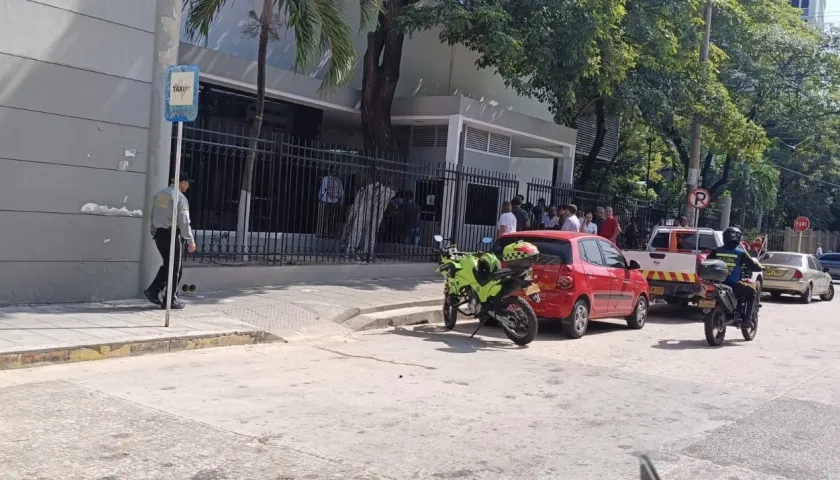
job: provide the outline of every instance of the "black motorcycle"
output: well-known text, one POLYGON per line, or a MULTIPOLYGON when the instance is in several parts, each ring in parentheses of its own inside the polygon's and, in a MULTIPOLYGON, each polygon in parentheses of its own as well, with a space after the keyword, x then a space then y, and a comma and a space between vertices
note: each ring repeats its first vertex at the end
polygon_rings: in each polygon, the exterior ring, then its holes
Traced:
MULTIPOLYGON (((745 341, 753 341, 756 335, 758 326, 758 311, 761 307, 758 297, 753 304, 752 312, 748 312, 746 298, 738 298, 731 287, 723 283, 729 275, 728 267, 723 261, 714 259, 702 261, 697 270, 699 277, 714 289, 707 291, 707 299, 714 300, 715 306, 704 316, 705 337, 710 346, 719 346, 725 341, 726 327, 731 326, 740 329, 745 341), (741 326, 748 317, 752 317, 752 327, 741 326)), ((741 281, 748 281, 750 273, 745 267, 744 274, 748 276, 741 281)))

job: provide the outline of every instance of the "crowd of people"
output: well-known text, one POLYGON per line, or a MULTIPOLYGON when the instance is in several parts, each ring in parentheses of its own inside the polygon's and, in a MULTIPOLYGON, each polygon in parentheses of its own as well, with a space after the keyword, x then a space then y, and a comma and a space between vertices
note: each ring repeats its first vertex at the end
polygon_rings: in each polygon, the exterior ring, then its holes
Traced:
POLYGON ((623 229, 616 216, 612 207, 598 207, 593 211, 585 212, 579 209, 575 204, 557 205, 547 205, 545 199, 539 198, 536 205, 526 205, 523 195, 517 195, 511 200, 503 203, 502 212, 498 221, 498 235, 527 230, 556 230, 586 233, 600 236, 608 239, 622 247, 635 248, 637 240, 636 227, 631 220, 623 229))

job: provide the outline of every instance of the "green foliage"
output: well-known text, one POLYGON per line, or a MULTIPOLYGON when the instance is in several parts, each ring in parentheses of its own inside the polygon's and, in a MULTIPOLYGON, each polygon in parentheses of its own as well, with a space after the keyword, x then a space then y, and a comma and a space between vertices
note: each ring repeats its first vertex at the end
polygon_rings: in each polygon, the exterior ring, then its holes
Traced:
POLYGON ((622 22, 626 14, 625 0, 443 0, 433 4, 416 4, 408 8, 401 18, 401 25, 410 32, 439 26, 441 42, 452 44, 461 44, 478 53, 477 68, 493 68, 510 88, 514 89, 521 95, 535 98, 547 104, 562 124, 572 120, 581 105, 589 102, 589 96, 607 94, 617 87, 635 62, 637 53, 622 35, 622 22))

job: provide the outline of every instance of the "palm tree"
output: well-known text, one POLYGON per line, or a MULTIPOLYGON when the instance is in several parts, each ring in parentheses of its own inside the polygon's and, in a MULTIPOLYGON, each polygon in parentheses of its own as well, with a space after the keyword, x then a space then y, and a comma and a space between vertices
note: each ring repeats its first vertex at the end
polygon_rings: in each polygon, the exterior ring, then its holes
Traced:
MULTIPOLYGON (((253 175, 257 147, 262 127, 264 111, 266 74, 267 47, 269 40, 280 40, 279 29, 284 19, 287 26, 293 30, 296 48, 295 70, 300 72, 320 58, 327 57, 325 74, 319 89, 320 94, 330 92, 348 83, 354 76, 357 55, 353 44, 351 30, 346 21, 343 0, 263 0, 261 13, 250 12, 251 23, 243 27, 243 34, 258 37, 256 112, 251 126, 249 147, 243 167, 240 191, 236 240, 241 243, 244 256, 248 253, 248 237, 253 175)), ((228 0, 186 0, 184 7, 187 13, 186 26, 187 35, 193 40, 206 41, 215 18, 228 2, 228 0)), ((382 0, 360 0, 362 29, 374 23, 382 7, 382 0)))

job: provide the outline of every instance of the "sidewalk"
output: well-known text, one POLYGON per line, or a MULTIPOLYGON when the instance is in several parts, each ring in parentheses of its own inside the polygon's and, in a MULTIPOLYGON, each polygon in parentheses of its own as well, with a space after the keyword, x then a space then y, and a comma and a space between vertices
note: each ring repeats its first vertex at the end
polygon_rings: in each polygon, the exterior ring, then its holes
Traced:
POLYGON ((411 322, 411 310, 440 304, 442 287, 439 278, 418 279, 388 279, 381 282, 375 279, 337 284, 311 284, 268 287, 257 289, 185 294, 181 297, 188 308, 172 313, 169 328, 163 327, 165 312, 143 300, 79 304, 59 304, 0 308, 0 370, 45 364, 101 359, 220 346, 260 343, 268 341, 288 341, 336 334, 388 325, 386 312, 395 311, 401 322, 411 322))

